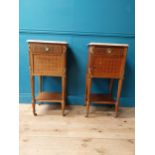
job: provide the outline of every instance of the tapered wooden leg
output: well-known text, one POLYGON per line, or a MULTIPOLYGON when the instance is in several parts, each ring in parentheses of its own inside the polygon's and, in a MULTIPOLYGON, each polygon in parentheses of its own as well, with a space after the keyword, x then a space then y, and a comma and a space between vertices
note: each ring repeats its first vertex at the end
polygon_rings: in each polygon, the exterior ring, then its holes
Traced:
POLYGON ((35 110, 35 99, 34 86, 34 76, 31 76, 30 79, 31 83, 31 87, 32 97, 32 108, 34 116, 37 116, 37 114, 35 110))
POLYGON ((43 91, 42 90, 42 77, 40 76, 38 76, 39 88, 39 92, 43 91))
POLYGON ((112 93, 113 83, 114 79, 110 79, 109 84, 109 89, 111 95, 112 93))
MULTIPOLYGON (((40 76, 38 76, 38 80, 39 90, 39 94, 42 90, 42 77, 40 76)), ((41 103, 43 102, 39 102, 39 105, 43 104, 41 103)))
POLYGON ((33 101, 32 99, 32 103, 33 115, 36 116, 37 116, 37 114, 35 110, 35 100, 33 101))
POLYGON ((62 78, 62 100, 63 100, 61 104, 62 114, 64 117, 65 115, 65 109, 66 95, 66 76, 65 76, 63 77, 62 78))
POLYGON ((85 101, 84 106, 86 105, 87 99, 87 95, 88 87, 87 80, 88 82, 87 78, 87 74, 86 76, 86 80, 85 93, 85 101))
POLYGON ((123 79, 119 79, 118 83, 118 87, 117 96, 115 107, 115 117, 119 116, 118 115, 119 106, 120 102, 121 91, 122 89, 123 79))
POLYGON ((91 91, 91 86, 92 80, 89 76, 87 79, 87 88, 86 101, 86 116, 87 118, 89 114, 90 104, 90 97, 91 93, 90 95, 91 91))
POLYGON ((65 116, 65 102, 61 102, 62 115, 63 116, 65 116))
POLYGON ((90 103, 88 100, 86 103, 86 117, 90 116, 89 115, 90 103))

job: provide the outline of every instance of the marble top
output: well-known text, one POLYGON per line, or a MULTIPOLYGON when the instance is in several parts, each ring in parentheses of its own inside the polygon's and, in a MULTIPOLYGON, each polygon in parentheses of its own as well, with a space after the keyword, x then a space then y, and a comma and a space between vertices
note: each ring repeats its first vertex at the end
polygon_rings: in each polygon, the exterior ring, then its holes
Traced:
POLYGON ((27 42, 29 42, 33 43, 31 42, 36 43, 50 43, 63 44, 69 44, 67 42, 63 41, 57 41, 43 40, 27 40, 27 42))
POLYGON ((128 47, 129 45, 128 44, 124 44, 112 43, 103 43, 95 42, 91 42, 87 45, 98 45, 111 46, 119 46, 128 47))

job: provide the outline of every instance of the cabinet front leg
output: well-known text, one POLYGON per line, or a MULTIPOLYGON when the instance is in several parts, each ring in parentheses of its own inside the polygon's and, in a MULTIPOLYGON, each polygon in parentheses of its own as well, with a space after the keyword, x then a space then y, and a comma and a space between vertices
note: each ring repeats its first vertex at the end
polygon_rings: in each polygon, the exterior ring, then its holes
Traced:
POLYGON ((109 82, 109 89, 111 95, 112 93, 113 83, 114 79, 110 79, 109 82))
POLYGON ((62 115, 63 116, 65 116, 65 102, 61 102, 62 115))
POLYGON ((90 116, 89 115, 90 103, 88 100, 86 103, 86 117, 90 116))
POLYGON ((62 115, 65 116, 65 111, 66 97, 66 76, 65 76, 63 77, 62 78, 62 102, 61 103, 62 115))
POLYGON ((35 99, 34 86, 34 76, 31 76, 30 82, 31 80, 31 85, 32 99, 32 108, 34 116, 37 116, 37 114, 35 110, 35 101, 36 103, 35 99))
POLYGON ((33 114, 34 116, 38 116, 37 115, 35 108, 35 100, 32 100, 32 104, 33 114))
MULTIPOLYGON (((38 76, 38 80, 39 88, 39 93, 43 92, 42 91, 42 76, 38 76)), ((39 105, 44 104, 41 102, 39 102, 39 105)))
POLYGON ((115 107, 115 117, 119 116, 118 115, 118 113, 120 102, 121 91, 122 89, 123 79, 119 79, 118 86, 117 97, 115 107))
POLYGON ((87 74, 86 76, 86 80, 85 93, 85 101, 84 106, 88 104, 86 104, 87 102, 87 95, 88 87, 87 89, 88 85, 87 82, 88 84, 87 80, 88 82, 87 78, 87 74))
POLYGON ((87 79, 87 83, 86 81, 87 85, 86 98, 86 117, 88 117, 89 113, 90 106, 90 102, 91 88, 92 80, 89 76, 87 79))

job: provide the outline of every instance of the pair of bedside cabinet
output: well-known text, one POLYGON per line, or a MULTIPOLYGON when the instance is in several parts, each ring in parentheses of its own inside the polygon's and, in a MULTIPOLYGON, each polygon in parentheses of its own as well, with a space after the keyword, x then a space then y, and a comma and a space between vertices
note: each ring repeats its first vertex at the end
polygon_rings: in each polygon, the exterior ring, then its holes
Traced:
MULTIPOLYGON (((123 81, 125 68, 126 58, 128 46, 127 44, 120 44, 98 43, 89 43, 88 63, 87 67, 86 80, 85 101, 86 107, 86 116, 88 117, 90 105, 91 103, 104 104, 115 104, 115 116, 118 116, 119 103, 121 92, 123 81), (93 78, 104 78, 109 79, 109 94, 97 94, 91 93, 91 86, 93 78), (114 79, 118 79, 118 87, 116 100, 114 100, 112 93, 113 83, 114 79)), ((35 110, 35 102, 60 102, 63 116, 65 115, 64 111, 66 102, 66 83, 67 73, 66 75, 67 70, 66 66, 67 60, 67 46, 68 46, 67 42, 48 41, 36 40, 28 40, 29 50, 29 54, 30 76, 32 96, 32 105, 33 113, 36 117, 37 114, 35 110), (61 77, 62 89, 61 93, 46 92, 42 91, 42 76, 61 77), (39 80, 39 92, 37 97, 35 97, 34 88, 34 76, 38 76, 39 80)))

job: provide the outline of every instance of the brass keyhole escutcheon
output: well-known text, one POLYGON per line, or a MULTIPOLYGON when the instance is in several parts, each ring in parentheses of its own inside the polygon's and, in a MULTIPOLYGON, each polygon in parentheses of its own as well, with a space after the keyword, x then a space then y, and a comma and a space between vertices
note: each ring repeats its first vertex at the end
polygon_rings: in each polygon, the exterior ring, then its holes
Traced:
POLYGON ((49 47, 45 47, 45 51, 48 52, 49 51, 49 47))
POLYGON ((110 48, 108 48, 107 51, 108 54, 111 54, 112 53, 112 49, 110 48))

